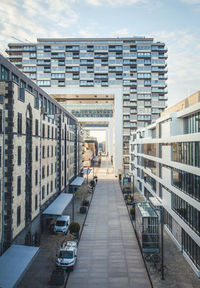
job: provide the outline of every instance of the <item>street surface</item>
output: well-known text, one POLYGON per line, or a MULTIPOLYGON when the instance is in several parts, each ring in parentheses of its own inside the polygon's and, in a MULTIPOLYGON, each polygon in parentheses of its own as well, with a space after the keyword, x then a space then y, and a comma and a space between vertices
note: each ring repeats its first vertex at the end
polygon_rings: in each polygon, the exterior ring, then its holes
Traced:
POLYGON ((118 181, 113 172, 113 168, 107 158, 102 158, 102 164, 97 173, 98 181, 81 238, 78 250, 78 260, 74 270, 69 277, 67 288, 114 288, 150 288, 151 286, 141 255, 136 238, 122 195, 118 181))

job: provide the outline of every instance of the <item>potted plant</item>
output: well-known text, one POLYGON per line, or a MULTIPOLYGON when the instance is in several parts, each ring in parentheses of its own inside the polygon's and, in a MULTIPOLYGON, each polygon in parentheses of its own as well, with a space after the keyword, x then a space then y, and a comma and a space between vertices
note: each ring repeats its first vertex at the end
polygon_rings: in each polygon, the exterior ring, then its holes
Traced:
POLYGON ((69 226, 69 230, 71 234, 76 236, 78 238, 79 237, 80 225, 80 224, 76 222, 72 222, 69 226))
POLYGON ((82 201, 82 206, 89 206, 89 200, 86 200, 86 199, 82 201))
POLYGON ((80 211, 81 214, 85 214, 87 211, 87 207, 85 206, 81 206, 79 211, 80 211))
POLYGON ((95 182, 96 181, 92 180, 91 179, 90 184, 94 189, 95 185, 95 182))
POLYGON ((132 215, 132 220, 135 220, 135 208, 131 208, 130 211, 131 217, 132 215))

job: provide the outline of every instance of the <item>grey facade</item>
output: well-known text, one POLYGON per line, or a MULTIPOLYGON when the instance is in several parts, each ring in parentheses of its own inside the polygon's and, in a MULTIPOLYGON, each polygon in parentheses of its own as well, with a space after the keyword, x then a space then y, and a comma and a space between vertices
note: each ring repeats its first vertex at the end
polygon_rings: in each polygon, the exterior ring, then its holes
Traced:
MULTIPOLYGON (((164 43, 154 42, 153 38, 137 37, 131 38, 72 38, 38 39, 37 43, 10 43, 7 52, 9 56, 9 60, 25 73, 40 86, 47 90, 51 95, 51 91, 56 91, 57 96, 52 92, 57 99, 61 102, 65 100, 59 98, 59 91, 63 91, 64 86, 70 89, 77 89, 75 94, 84 94, 84 90, 88 92, 88 88, 108 88, 120 88, 122 92, 120 97, 123 99, 121 108, 122 120, 122 126, 123 150, 123 165, 122 169, 127 172, 129 168, 129 141, 131 132, 135 130, 139 127, 144 127, 157 119, 166 106, 167 94, 166 88, 167 70, 166 68, 167 50, 164 43)), ((81 105, 75 95, 71 100, 73 113, 79 117, 85 117, 85 112, 83 106, 83 114, 80 110, 81 105), (77 102, 77 109, 75 106, 77 102)), ((102 102, 98 99, 92 99, 97 101, 90 102, 98 106, 100 111, 102 102)), ((94 117, 88 109, 89 117, 94 117)), ((106 98, 105 96, 104 103, 110 103, 106 98)))

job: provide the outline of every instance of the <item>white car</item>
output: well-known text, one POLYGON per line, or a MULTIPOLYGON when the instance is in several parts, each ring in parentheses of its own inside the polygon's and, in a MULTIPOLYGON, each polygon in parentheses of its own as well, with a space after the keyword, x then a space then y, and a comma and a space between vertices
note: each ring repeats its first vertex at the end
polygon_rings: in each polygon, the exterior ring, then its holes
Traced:
POLYGON ((64 216, 59 216, 56 220, 56 222, 54 228, 54 233, 58 233, 60 232, 66 234, 67 234, 70 223, 70 216, 62 215, 64 216))
POLYGON ((69 269, 73 270, 77 260, 77 242, 73 241, 67 241, 64 245, 59 251, 56 263, 56 266, 64 269, 71 268, 69 269))

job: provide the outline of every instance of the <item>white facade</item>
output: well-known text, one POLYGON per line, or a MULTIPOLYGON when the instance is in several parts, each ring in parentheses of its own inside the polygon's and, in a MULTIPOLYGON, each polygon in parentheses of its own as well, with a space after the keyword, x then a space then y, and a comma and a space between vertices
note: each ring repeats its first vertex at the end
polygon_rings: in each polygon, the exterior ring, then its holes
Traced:
POLYGON ((198 92, 196 104, 190 106, 184 109, 176 109, 180 111, 167 114, 160 118, 153 124, 143 129, 138 129, 136 133, 132 135, 132 139, 130 142, 130 170, 134 177, 134 183, 137 188, 146 198, 155 197, 161 202, 164 208, 165 225, 167 230, 196 273, 200 278, 200 97, 198 92))

